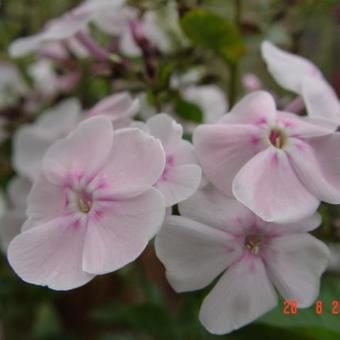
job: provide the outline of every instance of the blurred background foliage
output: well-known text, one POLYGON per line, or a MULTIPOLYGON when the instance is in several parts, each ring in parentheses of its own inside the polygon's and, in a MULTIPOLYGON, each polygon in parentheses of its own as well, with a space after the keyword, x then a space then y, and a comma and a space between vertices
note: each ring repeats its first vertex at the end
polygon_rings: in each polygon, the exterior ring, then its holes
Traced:
MULTIPOLYGON (((334 274, 323 279, 320 299, 324 304, 323 315, 317 315, 314 307, 299 311, 297 315, 284 315, 282 301, 278 308, 253 324, 226 336, 216 337, 207 333, 197 320, 200 303, 208 290, 193 293, 175 294, 166 282, 163 268, 155 256, 152 244, 139 259, 118 272, 98 277, 84 287, 68 292, 57 292, 23 283, 12 271, 2 255, 0 261, 0 339, 96 339, 100 340, 147 339, 167 339, 192 340, 225 338, 236 339, 274 338, 279 339, 340 339, 340 315, 333 315, 331 309, 333 300, 340 300, 340 280, 334 274)), ((159 56, 159 67, 156 82, 148 81, 147 75, 140 74, 141 60, 133 60, 137 75, 121 74, 129 83, 117 84, 117 89, 132 85, 130 90, 135 91, 142 89, 148 91, 149 101, 159 108, 171 99, 176 101, 176 112, 182 119, 198 123, 202 120, 202 114, 196 106, 177 97, 169 88, 169 78, 175 71, 188 69, 193 66, 205 65, 209 68, 205 81, 217 84, 223 88, 231 103, 244 94, 240 80, 242 75, 250 72, 258 76, 268 88, 290 100, 292 95, 279 88, 269 76, 259 55, 259 47, 262 40, 269 39, 292 51, 308 58, 319 66, 339 94, 340 90, 340 1, 321 0, 177 0, 182 29, 193 45, 166 56, 159 56)), ((48 19, 58 16, 79 3, 79 0, 0 0, 0 60, 9 60, 7 46, 13 39, 38 32, 48 19)), ((86 108, 111 92, 107 80, 93 77, 88 70, 80 86, 71 93, 81 99, 86 108)), ((339 217, 338 209, 325 205, 321 208, 325 224, 317 236, 323 239, 333 239, 332 226, 339 217)), ((4 188, 13 172, 10 166, 10 140, 1 149, 0 172, 1 184, 4 188)), ((166 1, 129 1, 137 6, 164 6, 166 1)), ((30 57, 15 61, 22 71, 30 61, 30 57)), ((89 66, 84 63, 84 71, 89 66)))

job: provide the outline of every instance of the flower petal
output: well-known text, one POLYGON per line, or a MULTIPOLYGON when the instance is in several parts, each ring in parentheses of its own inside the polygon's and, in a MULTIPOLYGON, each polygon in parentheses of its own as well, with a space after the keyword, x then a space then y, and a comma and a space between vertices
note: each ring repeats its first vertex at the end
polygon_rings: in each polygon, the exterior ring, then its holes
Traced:
POLYGON ((79 124, 76 130, 70 133, 69 136, 57 142, 50 147, 43 161, 43 168, 45 173, 49 180, 57 184, 64 184, 70 175, 76 174, 78 176, 85 175, 89 177, 93 176, 104 166, 111 151, 113 139, 113 134, 112 123, 108 118, 102 117, 92 117, 79 124))
POLYGON ((166 152, 167 153, 171 153, 175 147, 179 144, 182 138, 183 132, 183 127, 179 124, 167 114, 162 113, 154 116, 150 118, 147 122, 149 128, 150 134, 160 140, 166 152))
MULTIPOLYGON (((297 139, 292 139, 292 142, 289 146, 289 155, 291 164, 297 175, 308 190, 320 200, 334 204, 340 204, 340 159, 336 160, 336 155, 333 155, 336 165, 320 161, 316 153, 316 150, 306 143, 297 139), (332 168, 329 171, 328 168, 332 168), (330 176, 327 174, 331 173, 330 176)), ((324 153, 328 150, 319 150, 321 157, 326 156, 324 153)), ((336 147, 338 148, 340 140, 338 136, 333 142, 337 142, 336 147)), ((327 138, 329 140, 333 139, 327 138)))
POLYGON ((332 126, 316 122, 309 118, 305 117, 299 117, 294 114, 286 112, 278 112, 278 121, 285 129, 290 137, 305 138, 310 138, 324 136, 332 134, 335 130, 334 125, 332 126))
POLYGON ((162 176, 160 180, 158 180, 155 186, 162 194, 164 196, 165 204, 168 207, 173 205, 186 199, 192 195, 198 188, 200 184, 201 178, 201 169, 198 165, 192 164, 185 164, 183 165, 170 167, 162 176))
POLYGON ((8 259, 10 264, 17 274, 25 281, 29 283, 46 286, 52 289, 59 290, 67 290, 76 288, 83 285, 92 279, 94 275, 83 272, 81 268, 81 263, 84 239, 86 228, 78 227, 74 227, 71 220, 59 218, 21 233, 10 243, 8 250, 8 259))
MULTIPOLYGON (((65 204, 65 199, 62 187, 54 184, 49 181, 43 173, 41 173, 37 180, 34 183, 32 189, 27 198, 27 214, 30 220, 30 226, 40 225, 46 223, 51 220, 53 220, 63 215, 65 204)), ((24 224, 28 227, 28 222, 24 224)))
POLYGON ((257 219, 257 226, 267 234, 274 236, 279 236, 292 233, 300 233, 312 231, 319 227, 321 224, 322 219, 320 213, 315 213, 315 214, 291 223, 279 223, 281 224, 264 222, 265 221, 257 219))
POLYGON ((166 275, 168 280, 171 285, 177 292, 190 291, 200 289, 208 285, 241 254, 241 248, 232 240, 228 234, 224 232, 186 218, 179 216, 171 216, 165 219, 164 225, 161 230, 157 235, 155 245, 157 255, 166 268, 166 275))
POLYGON ((127 128, 116 131, 113 146, 108 162, 101 172, 108 178, 112 186, 112 193, 117 197, 132 197, 149 189, 160 177, 164 171, 165 163, 165 154, 160 141, 138 129, 134 128, 127 128))
POLYGON ((98 215, 95 220, 90 220, 87 231, 82 264, 83 270, 90 273, 98 274, 102 274, 114 271, 135 260, 143 251, 150 240, 160 228, 165 215, 165 208, 161 194, 155 189, 150 189, 149 191, 131 199, 109 202, 98 215))
POLYGON ((313 78, 321 78, 322 76, 318 68, 305 58, 287 52, 280 49, 268 41, 262 42, 261 48, 262 56, 267 64, 269 71, 277 82, 286 89, 294 92, 300 94, 302 93, 302 82, 304 77, 313 78))
POLYGON ((270 93, 263 91, 257 91, 251 93, 247 95, 239 102, 232 108, 231 112, 225 115, 221 118, 220 123, 248 124, 252 124, 259 125, 266 123, 271 123, 275 122, 276 114, 276 107, 274 99, 270 93))
POLYGON ((249 125, 239 125, 216 124, 212 125, 201 125, 194 131, 193 141, 195 149, 204 173, 213 184, 220 190, 227 195, 232 195, 231 185, 234 177, 244 164, 250 160, 255 154, 263 148, 260 135, 260 129, 249 125))
POLYGON ((237 174, 233 182, 233 192, 237 200, 244 204, 265 221, 281 223, 292 222, 309 216, 315 212, 319 204, 319 202, 303 185, 294 172, 284 151, 271 147, 259 153, 248 162, 237 174))
POLYGON ((89 116, 104 115, 112 119, 113 123, 119 119, 131 117, 135 115, 139 110, 140 107, 138 99, 133 100, 129 92, 122 92, 107 97, 103 99, 99 102, 90 110, 88 114, 89 116))
POLYGON ((268 274, 276 287, 282 295, 284 299, 294 300, 298 302, 298 307, 305 308, 311 306, 319 294, 320 277, 325 270, 330 256, 327 246, 323 243, 307 233, 299 234, 295 234, 274 238, 269 243, 264 256, 268 274))
POLYGON ((214 187, 210 184, 196 192, 193 196, 179 204, 179 210, 182 216, 195 220, 214 228, 227 231, 232 234, 237 235, 245 231, 250 225, 254 224, 255 216, 250 210, 233 198, 223 195, 214 187))
POLYGON ((274 288, 269 280, 262 260, 256 257, 246 257, 228 269, 205 299, 202 304, 199 317, 201 322, 208 331, 215 334, 225 334, 237 329, 253 321, 275 307, 277 303, 277 297, 274 288))
POLYGON ((308 114, 311 117, 328 119, 336 124, 340 125, 340 102, 335 92, 331 86, 323 79, 307 79, 303 82, 302 93, 305 102, 308 114))

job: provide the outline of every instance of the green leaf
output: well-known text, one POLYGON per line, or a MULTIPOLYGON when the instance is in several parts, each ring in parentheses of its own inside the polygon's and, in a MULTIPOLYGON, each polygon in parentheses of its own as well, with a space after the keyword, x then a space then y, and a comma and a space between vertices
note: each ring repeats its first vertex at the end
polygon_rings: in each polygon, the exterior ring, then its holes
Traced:
POLYGON ((323 306, 323 312, 317 315, 316 311, 315 304, 307 309, 299 309, 296 315, 287 315, 283 313, 283 303, 279 303, 281 305, 258 321, 260 322, 280 327, 309 327, 309 328, 313 327, 325 329, 340 334, 340 314, 336 315, 332 313, 332 302, 336 300, 340 301, 340 279, 328 277, 323 280, 320 293, 318 300, 322 302, 323 306))
POLYGON ((194 122, 197 123, 202 123, 203 118, 203 114, 200 108, 196 105, 190 102, 183 99, 180 99, 176 102, 175 107, 175 111, 178 116, 188 121, 194 122))
POLYGON ((244 52, 244 44, 240 34, 235 26, 228 21, 223 17, 208 10, 204 9, 194 9, 187 13, 181 20, 181 26, 186 35, 197 45, 211 50, 228 62, 233 63, 237 61, 244 52))

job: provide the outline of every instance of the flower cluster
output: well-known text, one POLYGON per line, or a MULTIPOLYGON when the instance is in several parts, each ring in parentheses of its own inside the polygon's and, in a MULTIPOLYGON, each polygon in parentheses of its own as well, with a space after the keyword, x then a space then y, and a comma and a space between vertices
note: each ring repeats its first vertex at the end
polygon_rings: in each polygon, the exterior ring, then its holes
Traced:
MULTIPOLYGON (((9 264, 23 281, 57 290, 68 290, 84 285, 96 276, 116 271, 138 258, 155 236, 156 254, 165 267, 167 280, 176 292, 199 290, 214 282, 214 286, 202 303, 199 318, 205 329, 216 334, 226 334, 249 323, 277 306, 277 292, 284 298, 297 301, 299 309, 309 307, 318 296, 321 276, 327 267, 330 255, 327 246, 309 233, 321 225, 321 218, 317 211, 321 201, 340 205, 340 134, 336 131, 340 121, 340 102, 318 68, 303 58, 281 50, 268 41, 262 43, 261 51, 269 71, 281 86, 297 94, 299 102, 306 107, 307 116, 300 116, 288 108, 278 109, 274 96, 261 88, 263 84, 250 74, 244 81, 250 92, 228 111, 228 102, 217 85, 198 84, 204 76, 196 72, 180 76, 173 74, 170 87, 179 94, 186 105, 190 104, 202 113, 201 124, 187 123, 177 116, 174 105, 152 108, 145 98, 151 95, 142 91, 133 94, 125 87, 113 90, 90 107, 74 97, 56 101, 57 97, 79 85, 83 75, 77 59, 92 60, 91 72, 97 76, 130 70, 130 58, 143 57, 147 80, 152 84, 157 70, 154 62, 157 53, 171 53, 175 48, 166 32, 158 29, 159 12, 152 10, 141 12, 119 0, 88 0, 61 17, 50 21, 41 33, 12 42, 9 51, 14 58, 35 52, 38 58, 31 70, 34 85, 29 89, 14 67, 7 65, 8 90, 20 98, 27 98, 24 107, 27 113, 42 109, 39 117, 18 127, 14 133, 12 163, 17 175, 9 184, 7 205, 1 201, 0 233, 3 250, 7 253, 9 264), (105 49, 91 35, 92 24, 102 33, 111 36, 113 43, 105 49), (63 68, 62 74, 55 71, 50 63, 56 63, 63 68)), ((169 2, 167 31, 171 31, 180 46, 188 45, 177 23, 175 2, 169 2)), ((0 106, 8 98, 0 96, 0 106)), ((0 140, 7 138, 7 134, 0 135, 0 140)))

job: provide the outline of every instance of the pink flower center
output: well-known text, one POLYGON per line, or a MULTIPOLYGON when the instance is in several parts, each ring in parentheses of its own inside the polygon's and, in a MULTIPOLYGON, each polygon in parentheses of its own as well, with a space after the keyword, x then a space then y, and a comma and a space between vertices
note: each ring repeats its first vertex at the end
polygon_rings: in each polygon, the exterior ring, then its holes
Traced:
POLYGON ((245 240, 245 246, 251 254, 257 255, 259 253, 261 244, 262 242, 263 241, 261 236, 259 235, 248 235, 245 240))
POLYGON ((272 145, 276 148, 281 149, 286 145, 287 137, 287 136, 283 130, 279 128, 272 128, 269 134, 269 140, 272 145))
POLYGON ((77 204, 80 212, 88 214, 87 213, 91 210, 92 206, 92 201, 93 203, 92 195, 85 191, 82 191, 77 193, 77 204))

